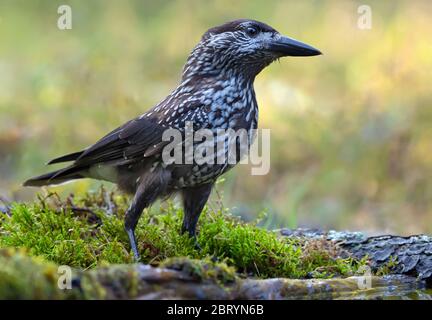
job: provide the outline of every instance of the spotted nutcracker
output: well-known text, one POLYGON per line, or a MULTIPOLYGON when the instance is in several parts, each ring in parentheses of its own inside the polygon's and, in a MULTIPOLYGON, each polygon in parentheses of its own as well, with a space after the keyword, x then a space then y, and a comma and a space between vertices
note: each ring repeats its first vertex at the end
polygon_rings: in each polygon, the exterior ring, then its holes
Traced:
MULTIPOLYGON (((117 184, 121 190, 134 195, 125 217, 125 226, 135 258, 139 260, 139 255, 134 231, 143 210, 159 198, 165 198, 175 193, 181 193, 184 207, 184 216, 182 231, 194 237, 198 219, 211 191, 216 179, 232 167, 230 163, 174 163, 168 164, 163 161, 161 154, 169 142, 162 138, 166 129, 177 129, 184 133, 186 123, 192 123, 194 129, 243 129, 249 131, 256 129, 258 120, 258 107, 253 86, 256 75, 272 62, 284 56, 312 56, 322 54, 318 50, 310 46, 282 35, 270 26, 254 20, 240 19, 210 29, 202 36, 201 40, 188 57, 179 86, 169 95, 158 104, 143 114, 117 128, 86 149, 51 160, 49 164, 72 162, 68 167, 27 180, 24 186, 39 186, 57 184, 77 179, 88 178, 110 181, 117 184)), ((200 144, 192 144, 195 149, 200 144)))

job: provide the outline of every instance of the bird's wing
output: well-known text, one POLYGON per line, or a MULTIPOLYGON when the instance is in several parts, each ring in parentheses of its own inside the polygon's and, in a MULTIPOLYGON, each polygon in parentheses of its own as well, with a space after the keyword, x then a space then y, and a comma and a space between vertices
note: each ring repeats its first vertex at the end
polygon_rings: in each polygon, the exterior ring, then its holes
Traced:
POLYGON ((159 114, 153 117, 143 116, 130 121, 106 135, 96 143, 83 151, 75 161, 73 165, 80 166, 84 166, 99 163, 114 163, 123 164, 138 161, 144 158, 153 156, 161 152, 170 141, 165 141, 162 139, 164 131, 171 128, 178 128, 182 133, 184 129, 182 125, 186 121, 193 121, 195 129, 205 127, 207 122, 202 119, 207 119, 207 115, 201 106, 192 103, 189 108, 185 109, 184 114, 177 116, 183 119, 175 124, 166 120, 159 114), (194 112, 188 112, 193 109, 194 112))
POLYGON ((126 123, 122 126, 109 133, 93 145, 88 148, 75 160, 74 164, 79 166, 99 163, 114 162, 132 162, 138 159, 155 154, 155 146, 162 148, 169 141, 164 144, 162 138, 163 132, 168 128, 157 123, 156 119, 145 117, 137 118, 126 123), (149 148, 154 151, 152 153, 146 152, 149 148))

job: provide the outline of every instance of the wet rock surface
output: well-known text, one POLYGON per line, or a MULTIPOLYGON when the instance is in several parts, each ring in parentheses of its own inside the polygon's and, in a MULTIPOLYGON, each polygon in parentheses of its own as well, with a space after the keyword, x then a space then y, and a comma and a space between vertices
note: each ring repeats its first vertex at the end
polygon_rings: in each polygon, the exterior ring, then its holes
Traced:
POLYGON ((391 275, 382 277, 371 277, 367 280, 363 277, 351 277, 342 279, 338 278, 332 279, 309 279, 305 280, 295 279, 281 279, 249 280, 243 281, 239 287, 237 294, 234 298, 239 299, 335 299, 366 299, 419 298, 421 294, 428 299, 432 298, 428 294, 424 292, 425 287, 425 283, 413 277, 399 275, 391 275))
POLYGON ((326 232, 314 229, 297 229, 293 230, 287 229, 281 229, 280 232, 283 236, 293 237, 318 238, 323 238, 336 243, 354 257, 360 259, 367 256, 371 267, 375 270, 392 261, 392 266, 388 271, 392 274, 397 274, 413 276, 425 281, 432 286, 432 237, 424 235, 416 235, 404 237, 400 236, 388 235, 369 237, 362 233, 358 232, 346 232, 330 231, 326 232))

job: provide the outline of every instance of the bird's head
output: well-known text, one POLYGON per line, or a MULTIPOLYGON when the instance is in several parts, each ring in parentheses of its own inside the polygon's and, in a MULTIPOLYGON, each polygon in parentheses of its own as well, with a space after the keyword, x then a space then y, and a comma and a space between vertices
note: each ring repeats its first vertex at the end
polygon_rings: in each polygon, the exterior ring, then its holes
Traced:
POLYGON ((183 79, 193 76, 203 77, 208 76, 216 76, 223 73, 229 76, 233 74, 253 78, 264 68, 277 59, 286 56, 310 56, 321 55, 320 51, 306 44, 282 35, 276 30, 264 23, 253 20, 242 19, 225 23, 225 24, 209 29, 202 37, 200 42, 191 53, 185 66, 183 74, 183 79))

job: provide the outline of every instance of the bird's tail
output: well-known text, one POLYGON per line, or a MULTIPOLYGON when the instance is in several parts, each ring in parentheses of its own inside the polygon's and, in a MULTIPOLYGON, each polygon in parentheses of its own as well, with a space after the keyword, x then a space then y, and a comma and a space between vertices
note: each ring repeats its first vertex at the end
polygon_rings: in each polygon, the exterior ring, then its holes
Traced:
POLYGON ((23 183, 23 186, 32 186, 36 187, 48 185, 54 185, 64 183, 73 180, 77 179, 86 178, 79 172, 83 169, 79 168, 72 165, 72 166, 58 170, 47 173, 33 178, 29 179, 23 183))

